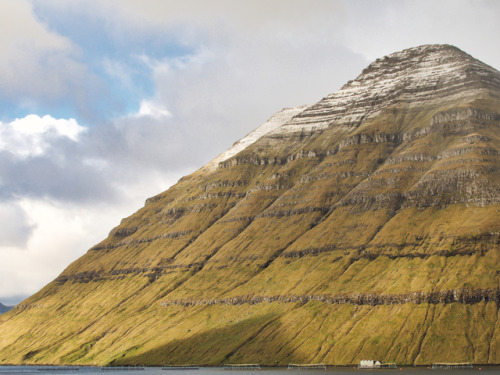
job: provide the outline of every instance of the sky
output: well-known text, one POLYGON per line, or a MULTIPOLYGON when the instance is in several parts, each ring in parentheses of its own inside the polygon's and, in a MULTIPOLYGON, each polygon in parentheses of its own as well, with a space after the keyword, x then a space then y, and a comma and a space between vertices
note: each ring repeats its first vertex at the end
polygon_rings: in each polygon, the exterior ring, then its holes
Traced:
POLYGON ((375 59, 403 49, 431 43, 452 44, 495 68, 500 70, 500 50, 497 46, 500 33, 500 0, 211 0, 0 0, 0 303, 17 304, 58 276, 69 264, 107 236, 111 229, 142 206, 147 198, 162 192, 181 178, 199 168, 283 108, 315 103, 361 73, 362 69, 375 59))

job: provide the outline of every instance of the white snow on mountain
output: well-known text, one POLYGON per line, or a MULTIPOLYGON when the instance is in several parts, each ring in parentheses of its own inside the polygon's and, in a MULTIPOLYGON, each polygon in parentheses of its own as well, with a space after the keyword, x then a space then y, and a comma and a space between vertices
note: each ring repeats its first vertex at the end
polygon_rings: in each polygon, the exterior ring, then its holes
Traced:
POLYGON ((307 106, 298 106, 300 107, 286 108, 276 113, 263 124, 233 144, 231 148, 219 155, 203 167, 204 169, 213 170, 217 168, 219 163, 228 159, 239 153, 265 135, 272 132, 289 121, 295 116, 307 108, 307 106))

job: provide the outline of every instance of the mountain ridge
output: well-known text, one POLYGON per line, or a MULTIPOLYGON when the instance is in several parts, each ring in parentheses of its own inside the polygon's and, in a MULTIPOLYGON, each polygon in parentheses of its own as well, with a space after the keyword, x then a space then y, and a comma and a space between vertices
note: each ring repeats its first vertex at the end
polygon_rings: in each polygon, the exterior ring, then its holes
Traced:
POLYGON ((367 357, 407 364, 428 364, 434 361, 470 361, 478 363, 500 363, 498 322, 500 297, 499 169, 500 73, 457 49, 446 45, 427 45, 394 53, 369 65, 355 80, 311 106, 285 110, 201 169, 184 178, 167 191, 147 200, 145 206, 122 222, 101 242, 68 267, 58 278, 0 320, 0 363, 164 364, 169 363, 221 364, 227 362, 354 364, 367 357), (35 336, 41 342, 28 351, 22 345, 35 336))
POLYGON ((0 302, 0 314, 2 314, 12 309, 12 306, 9 306, 5 305, 0 302))

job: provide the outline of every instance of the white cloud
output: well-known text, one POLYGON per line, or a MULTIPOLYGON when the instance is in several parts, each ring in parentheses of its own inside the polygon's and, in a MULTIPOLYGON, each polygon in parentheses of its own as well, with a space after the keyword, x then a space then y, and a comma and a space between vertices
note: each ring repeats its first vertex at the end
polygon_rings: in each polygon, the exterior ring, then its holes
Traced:
POLYGON ((152 117, 156 119, 159 119, 163 117, 167 117, 171 116, 170 112, 166 108, 160 104, 150 100, 142 100, 140 104, 140 108, 136 116, 139 117, 152 117))
POLYGON ((33 114, 20 119, 17 119, 7 124, 0 123, 0 150, 4 150, 21 157, 30 157, 40 155, 49 149, 54 138, 65 137, 75 142, 77 141, 80 134, 86 130, 73 119, 56 119, 49 115, 41 117, 33 114))
MULTIPOLYGON (((39 289, 59 275, 68 264, 83 254, 84 251, 103 238, 113 223, 113 215, 102 215, 102 211, 110 211, 116 215, 122 212, 116 212, 116 207, 96 206, 86 208, 73 205, 69 206, 47 201, 23 199, 14 203, 29 216, 29 220, 32 224, 32 231, 26 244, 22 248, 13 244, 0 243, 0 296, 5 297, 20 295, 28 295, 39 289)), ((8 224, 10 219, 1 215, 2 211, 0 208, 0 226, 8 224)))

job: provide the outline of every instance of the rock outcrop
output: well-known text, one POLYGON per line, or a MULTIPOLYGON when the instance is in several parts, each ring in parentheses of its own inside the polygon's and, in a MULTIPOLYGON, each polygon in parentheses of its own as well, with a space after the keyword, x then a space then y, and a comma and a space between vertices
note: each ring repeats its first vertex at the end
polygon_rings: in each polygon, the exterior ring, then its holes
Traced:
POLYGON ((308 363, 353 364, 366 357, 404 364, 428 364, 434 362, 500 363, 499 303, 500 299, 500 73, 454 47, 446 45, 427 45, 395 53, 371 63, 356 79, 314 105, 282 110, 223 154, 161 194, 147 200, 145 206, 119 224, 109 236, 68 267, 56 280, 0 318, 0 363, 129 364, 184 364, 216 365, 239 362, 269 364, 308 363))

